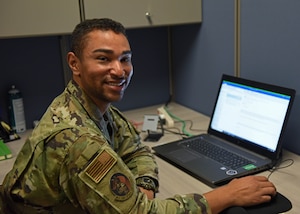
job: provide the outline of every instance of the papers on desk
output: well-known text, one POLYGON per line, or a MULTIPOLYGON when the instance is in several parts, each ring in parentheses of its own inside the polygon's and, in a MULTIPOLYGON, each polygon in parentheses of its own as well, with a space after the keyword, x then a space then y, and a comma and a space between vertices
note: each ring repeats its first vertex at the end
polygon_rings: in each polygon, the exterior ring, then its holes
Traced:
POLYGON ((3 139, 0 139, 0 160, 4 160, 7 159, 12 158, 12 153, 5 143, 4 143, 3 139))

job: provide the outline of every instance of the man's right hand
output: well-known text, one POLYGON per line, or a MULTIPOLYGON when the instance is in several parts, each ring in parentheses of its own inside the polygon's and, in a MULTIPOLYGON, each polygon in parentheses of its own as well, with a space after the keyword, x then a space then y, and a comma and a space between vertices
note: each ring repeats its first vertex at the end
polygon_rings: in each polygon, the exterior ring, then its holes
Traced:
POLYGON ((276 194, 276 189, 273 183, 270 182, 266 177, 262 176, 248 176, 238 179, 234 179, 226 185, 218 188, 208 193, 204 194, 213 213, 218 213, 225 209, 229 207, 236 206, 251 206, 270 201, 276 194))

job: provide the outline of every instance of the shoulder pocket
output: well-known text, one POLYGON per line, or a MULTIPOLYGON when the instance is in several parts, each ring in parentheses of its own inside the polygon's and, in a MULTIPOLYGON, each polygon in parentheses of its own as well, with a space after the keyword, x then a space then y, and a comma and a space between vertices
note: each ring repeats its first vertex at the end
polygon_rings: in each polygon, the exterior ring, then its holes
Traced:
POLYGON ((116 210, 121 213, 129 213, 130 211, 135 205, 137 203, 138 191, 134 177, 129 169, 113 150, 108 146, 103 146, 102 151, 98 151, 79 174, 81 181, 91 188, 91 191, 93 191, 109 204, 116 210))

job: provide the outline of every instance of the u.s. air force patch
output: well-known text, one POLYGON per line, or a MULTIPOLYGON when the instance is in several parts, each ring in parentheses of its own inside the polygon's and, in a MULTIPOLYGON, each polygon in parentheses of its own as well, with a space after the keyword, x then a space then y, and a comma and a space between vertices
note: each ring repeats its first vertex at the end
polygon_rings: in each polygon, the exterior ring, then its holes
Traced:
POLYGON ((99 183, 101 180, 109 171, 114 165, 116 162, 117 161, 116 158, 111 155, 108 151, 104 150, 96 156, 93 161, 89 164, 85 170, 85 172, 95 183, 99 183))
POLYGON ((133 193, 132 188, 132 186, 129 180, 124 174, 120 173, 117 173, 113 174, 110 180, 110 188, 112 192, 116 197, 117 200, 125 200, 129 198, 132 194, 133 193))

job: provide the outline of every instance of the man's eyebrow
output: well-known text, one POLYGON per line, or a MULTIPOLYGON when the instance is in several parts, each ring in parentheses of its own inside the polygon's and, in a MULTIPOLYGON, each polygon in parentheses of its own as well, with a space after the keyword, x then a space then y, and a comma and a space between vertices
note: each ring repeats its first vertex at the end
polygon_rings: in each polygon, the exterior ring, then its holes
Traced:
MULTIPOLYGON (((113 54, 115 52, 113 50, 107 49, 97 49, 92 52, 94 53, 101 52, 109 54, 113 54)), ((130 50, 125 50, 127 51, 123 51, 122 54, 123 55, 132 54, 132 51, 130 50)))
POLYGON ((130 54, 132 54, 132 51, 130 50, 126 50, 128 51, 123 51, 123 55, 130 54))

